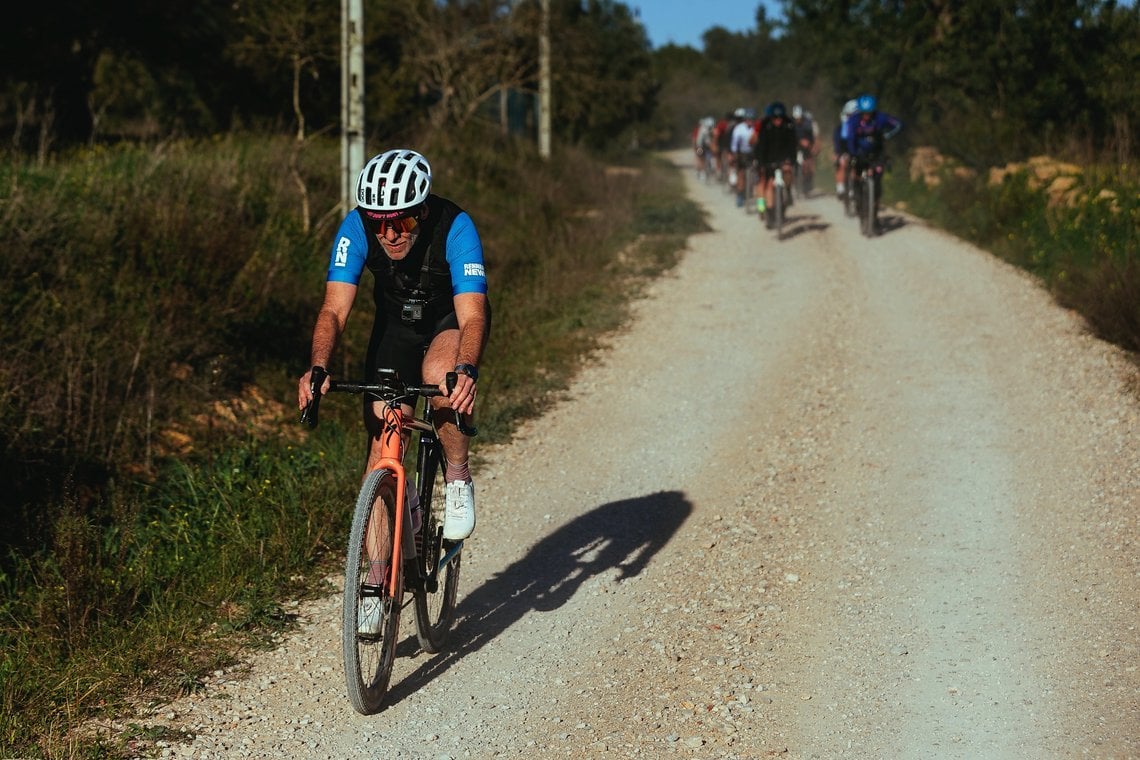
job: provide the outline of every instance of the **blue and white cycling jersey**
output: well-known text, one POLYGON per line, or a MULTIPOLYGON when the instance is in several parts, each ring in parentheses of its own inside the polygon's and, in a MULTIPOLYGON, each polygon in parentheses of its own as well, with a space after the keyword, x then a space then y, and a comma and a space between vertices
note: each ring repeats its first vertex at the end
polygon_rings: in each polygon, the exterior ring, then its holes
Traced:
MULTIPOLYGON (((487 293, 487 283, 484 265, 482 244, 473 221, 466 212, 460 211, 455 217, 448 232, 445 245, 446 259, 451 275, 452 295, 463 293, 487 293)), ((343 220, 334 239, 328 270, 327 281, 343 282, 358 285, 368 257, 370 236, 364 226, 359 213, 354 209, 343 220)))
POLYGON ((869 114, 855 114, 848 119, 845 125, 847 131, 846 140, 847 153, 855 157, 878 155, 883 149, 883 142, 897 134, 902 128, 901 121, 895 117, 879 111, 869 114))

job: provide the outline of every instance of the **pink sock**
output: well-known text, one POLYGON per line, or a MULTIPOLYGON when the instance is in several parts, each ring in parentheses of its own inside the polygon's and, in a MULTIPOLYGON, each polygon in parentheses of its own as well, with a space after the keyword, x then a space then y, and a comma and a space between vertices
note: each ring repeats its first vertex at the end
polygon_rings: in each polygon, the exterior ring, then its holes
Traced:
POLYGON ((469 482, 472 480, 469 468, 469 462, 466 460, 459 464, 453 464, 447 461, 445 479, 448 482, 460 481, 469 482))

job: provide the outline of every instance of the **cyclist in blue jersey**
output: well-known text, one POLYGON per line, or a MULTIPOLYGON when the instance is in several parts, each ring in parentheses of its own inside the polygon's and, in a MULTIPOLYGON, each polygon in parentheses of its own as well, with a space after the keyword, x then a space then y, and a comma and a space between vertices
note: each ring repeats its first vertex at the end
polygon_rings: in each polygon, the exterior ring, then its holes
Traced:
POLYGON ((874 96, 867 94, 858 97, 856 113, 847 119, 846 128, 846 148, 851 157, 857 160, 863 159, 876 158, 882 155, 885 141, 895 136, 902 128, 902 122, 894 116, 877 110, 877 101, 874 96))
POLYGON ((902 127, 901 120, 891 115, 877 110, 877 100, 873 95, 865 94, 857 99, 857 112, 846 121, 846 148, 853 166, 856 178, 866 168, 872 168, 875 188, 876 207, 881 196, 881 185, 884 162, 884 143, 898 133, 902 127))
MULTIPOLYGON (((323 303, 318 313, 312 337, 311 367, 327 368, 338 340, 348 320, 364 269, 373 273, 376 314, 365 362, 366 379, 374 380, 377 368, 396 368, 402 381, 412 384, 438 384, 446 394, 445 374, 455 371, 459 380, 447 398, 433 399, 433 418, 446 456, 446 499, 444 537, 455 541, 470 536, 475 524, 474 489, 468 463, 468 438, 457 430, 452 409, 467 416, 474 413, 479 362, 489 335, 490 314, 481 240, 469 215, 452 201, 431 193, 432 169, 423 155, 408 149, 391 149, 368 161, 357 180, 356 205, 342 221, 332 247, 323 303)), ((364 422, 369 436, 367 473, 378 464, 382 415, 371 400, 364 399, 364 422)), ((311 399, 311 369, 299 379, 298 402, 302 410, 311 399)), ((328 392, 327 380, 320 393, 328 392)))

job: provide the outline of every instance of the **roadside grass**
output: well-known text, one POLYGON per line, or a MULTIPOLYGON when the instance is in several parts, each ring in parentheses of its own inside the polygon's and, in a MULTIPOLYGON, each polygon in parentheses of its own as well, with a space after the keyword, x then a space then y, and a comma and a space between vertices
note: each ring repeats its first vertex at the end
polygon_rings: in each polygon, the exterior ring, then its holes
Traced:
MULTIPOLYGON (((4 391, 6 475, 12 487, 0 500, 8 524, 0 565, 0 757, 132 758, 153 751, 157 736, 128 717, 200 687, 211 672, 236 664, 245 648, 270 644, 293 624, 290 603, 330 591, 326 578, 337 571, 364 450, 357 403, 326 403, 318 430, 301 431, 293 406, 296 378, 304 368, 336 216, 315 212, 311 233, 303 233, 295 189, 281 167, 289 141, 234 136, 213 141, 95 149, 37 168, 14 159, 0 171, 4 244, 13 253, 0 267, 11 282, 23 283, 0 298, 8 356, 0 362, 4 391)), ((616 168, 573 149, 543 163, 528 146, 488 140, 419 146, 434 162, 437 190, 469 209, 483 236, 494 308, 493 335, 483 362, 479 444, 501 441, 566 385, 602 336, 620 326, 642 285, 675 263, 688 235, 705 228, 701 214, 684 196, 681 175, 664 161, 642 157, 616 168)), ((316 142, 306 149, 303 166, 311 197, 333 207, 338 145, 316 142)), ((372 306, 365 287, 333 365, 342 376, 356 374, 366 346, 372 306)))
POLYGON ((1026 170, 1008 173, 996 184, 987 178, 949 168, 939 173, 939 183, 929 186, 922 178, 910 179, 903 170, 884 185, 887 202, 903 202, 907 210, 1036 275, 1060 304, 1081 314, 1095 335, 1133 352, 1140 352, 1140 173, 1133 167, 1087 167, 1068 183, 1064 194, 1051 194, 1026 170))

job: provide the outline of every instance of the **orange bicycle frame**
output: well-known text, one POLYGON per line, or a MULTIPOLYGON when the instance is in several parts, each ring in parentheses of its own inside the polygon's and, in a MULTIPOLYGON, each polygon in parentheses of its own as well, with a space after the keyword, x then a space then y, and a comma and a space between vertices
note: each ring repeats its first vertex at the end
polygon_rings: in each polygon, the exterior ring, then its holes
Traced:
POLYGON ((380 441, 380 458, 375 469, 390 471, 396 477, 395 502, 393 521, 393 542, 391 563, 385 589, 391 597, 395 598, 402 594, 402 589, 398 587, 398 579, 404 557, 404 527, 406 484, 406 470, 403 463, 405 448, 404 430, 414 427, 414 416, 405 415, 399 405, 381 401, 383 408, 380 441))

